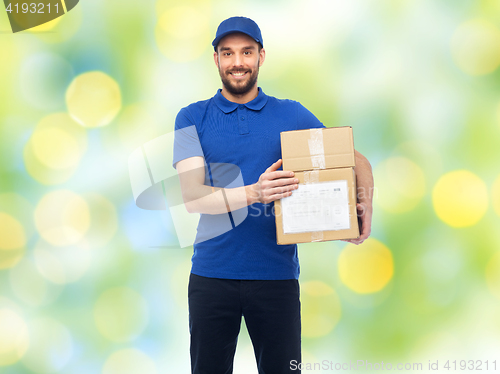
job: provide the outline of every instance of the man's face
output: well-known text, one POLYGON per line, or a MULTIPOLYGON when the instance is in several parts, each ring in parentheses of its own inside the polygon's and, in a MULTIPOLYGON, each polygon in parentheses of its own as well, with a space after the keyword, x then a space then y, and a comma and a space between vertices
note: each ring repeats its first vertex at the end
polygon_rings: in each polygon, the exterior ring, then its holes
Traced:
POLYGON ((234 95, 243 95, 248 92, 256 85, 259 69, 263 62, 265 57, 265 52, 263 48, 259 51, 259 44, 249 36, 239 33, 235 33, 224 37, 219 43, 217 47, 217 52, 214 52, 214 59, 219 71, 220 76, 224 87, 228 92, 234 95))

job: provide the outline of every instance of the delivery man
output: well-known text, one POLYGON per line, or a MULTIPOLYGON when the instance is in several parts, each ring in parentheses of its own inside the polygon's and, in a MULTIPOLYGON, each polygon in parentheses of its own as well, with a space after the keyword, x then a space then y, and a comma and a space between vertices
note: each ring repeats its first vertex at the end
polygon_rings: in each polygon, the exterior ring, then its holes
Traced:
MULTIPOLYGON (((215 63, 223 85, 212 98, 194 103, 180 110, 177 116, 173 163, 179 175, 184 203, 189 212, 201 214, 192 262, 188 291, 192 374, 219 374, 232 373, 234 357, 241 321, 243 315, 253 345, 259 373, 274 374, 297 372, 291 368, 291 361, 301 362, 301 332, 297 245, 277 245, 274 211, 274 201, 291 195, 299 186, 293 172, 280 170, 281 164, 280 132, 300 129, 323 128, 323 124, 300 103, 290 100, 282 100, 266 95, 257 84, 259 69, 264 63, 266 54, 260 29, 253 20, 243 17, 232 17, 220 23, 213 41, 215 63), (213 228, 230 222, 229 229, 213 228), (235 183, 234 175, 240 175, 240 183, 235 183)), ((359 191, 372 191, 373 181, 370 163, 356 150, 356 174, 359 203, 357 207, 363 224, 360 238, 349 241, 359 245, 370 236, 372 211, 371 197, 359 191)))

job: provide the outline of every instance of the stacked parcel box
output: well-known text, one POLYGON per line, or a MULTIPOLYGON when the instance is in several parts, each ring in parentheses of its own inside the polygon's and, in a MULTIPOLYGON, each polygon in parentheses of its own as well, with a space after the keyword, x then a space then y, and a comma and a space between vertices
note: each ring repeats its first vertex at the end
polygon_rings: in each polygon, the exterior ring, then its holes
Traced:
POLYGON ((301 130, 281 132, 281 141, 283 170, 295 172, 295 176, 299 181, 299 186, 297 190, 293 191, 292 196, 284 198, 275 202, 275 209, 277 236, 277 244, 285 244, 346 239, 354 239, 359 237, 359 230, 356 209, 357 194, 356 196, 355 160, 352 127, 335 127, 333 128, 301 130))

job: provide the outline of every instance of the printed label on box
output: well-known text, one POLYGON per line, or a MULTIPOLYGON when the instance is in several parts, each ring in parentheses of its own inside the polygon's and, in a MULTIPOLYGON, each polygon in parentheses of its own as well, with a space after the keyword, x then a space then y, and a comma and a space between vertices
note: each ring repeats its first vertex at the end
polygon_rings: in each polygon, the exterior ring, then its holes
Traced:
POLYGON ((298 189, 293 192, 292 196, 281 199, 283 220, 283 234, 350 229, 348 190, 347 180, 338 180, 309 184, 299 184, 298 189))

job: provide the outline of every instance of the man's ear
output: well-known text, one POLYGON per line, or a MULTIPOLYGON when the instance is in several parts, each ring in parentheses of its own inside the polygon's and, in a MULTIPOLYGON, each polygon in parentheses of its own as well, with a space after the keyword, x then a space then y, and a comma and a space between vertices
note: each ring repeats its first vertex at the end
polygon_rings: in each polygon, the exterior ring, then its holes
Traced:
POLYGON ((214 53, 214 61, 217 68, 219 68, 218 59, 218 54, 215 50, 214 53))
POLYGON ((260 56, 259 67, 262 66, 263 63, 265 59, 265 49, 263 48, 261 48, 260 52, 260 56))

